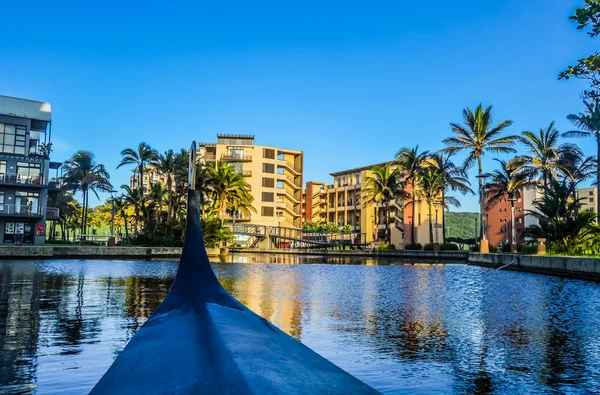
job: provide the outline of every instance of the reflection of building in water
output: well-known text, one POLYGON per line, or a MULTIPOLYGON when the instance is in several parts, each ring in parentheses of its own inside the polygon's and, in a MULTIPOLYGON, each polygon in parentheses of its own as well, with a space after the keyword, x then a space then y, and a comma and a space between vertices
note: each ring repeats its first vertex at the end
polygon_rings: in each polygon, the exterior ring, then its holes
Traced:
POLYGON ((42 276, 32 270, 24 270, 23 266, 4 264, 2 268, 0 279, 0 387, 9 389, 15 393, 27 393, 34 390, 37 360, 36 352, 39 334, 39 311, 42 276))
POLYGON ((220 280, 223 286, 247 307, 257 314, 265 318, 285 332, 300 340, 302 331, 302 317, 303 301, 302 288, 297 277, 299 275, 296 271, 280 270, 268 270, 269 275, 263 271, 265 267, 257 266, 257 270, 248 270, 241 276, 235 280, 221 276, 220 280))

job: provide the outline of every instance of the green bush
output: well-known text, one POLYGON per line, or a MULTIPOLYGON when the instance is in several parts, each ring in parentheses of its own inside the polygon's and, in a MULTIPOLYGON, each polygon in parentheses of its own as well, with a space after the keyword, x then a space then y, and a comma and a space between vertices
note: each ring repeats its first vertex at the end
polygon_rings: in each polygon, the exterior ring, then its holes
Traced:
POLYGON ((423 245, 423 250, 426 251, 434 251, 434 244, 430 243, 423 245))
POLYGON ((378 243, 377 249, 381 251, 389 251, 396 250, 395 246, 394 244, 380 243, 379 245, 378 243))
POLYGON ((455 251, 459 250, 459 246, 453 243, 445 243, 440 245, 440 250, 443 251, 455 251))
POLYGON ((421 244, 419 243, 413 243, 405 245, 405 250, 422 250, 423 248, 421 244))
POLYGON ((533 244, 521 244, 517 245, 517 251, 524 254, 536 254, 537 252, 537 246, 533 244))

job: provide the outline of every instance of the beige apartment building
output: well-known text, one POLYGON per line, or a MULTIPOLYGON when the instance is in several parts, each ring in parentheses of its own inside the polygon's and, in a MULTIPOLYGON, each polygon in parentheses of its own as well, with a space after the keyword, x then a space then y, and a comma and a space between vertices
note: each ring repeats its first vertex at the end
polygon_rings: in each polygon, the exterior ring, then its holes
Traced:
POLYGON ((246 217, 236 215, 235 222, 271 226, 302 228, 302 196, 303 174, 303 152, 295 150, 266 146, 255 145, 254 136, 250 135, 233 135, 217 134, 217 143, 200 143, 199 148, 200 160, 207 165, 216 164, 217 161, 226 161, 245 177, 251 188, 251 193, 254 198, 253 206, 257 210, 246 217))
MULTIPOLYGON (((385 221, 388 208, 374 203, 364 206, 364 183, 366 178, 372 175, 371 169, 376 165, 362 167, 331 173, 334 180, 333 184, 327 184, 320 182, 307 182, 304 197, 305 204, 304 215, 305 220, 320 223, 336 223, 341 226, 349 224, 358 232, 365 234, 367 243, 384 240, 386 235, 386 228, 385 221)), ((391 242, 399 249, 411 242, 412 203, 394 199, 389 208, 391 242)), ((429 217, 427 205, 417 199, 416 214, 415 242, 423 244, 429 243, 429 217)), ((441 207, 433 207, 432 212, 432 220, 434 224, 434 242, 443 242, 441 225, 444 213, 441 207)), ((377 165, 386 165, 381 163, 377 165)))
POLYGON ((598 188, 593 188, 581 188, 577 189, 577 197, 580 202, 582 210, 586 210, 594 212, 596 211, 596 207, 598 196, 598 188))
MULTIPOLYGON (((154 166, 150 165, 144 169, 143 182, 143 186, 146 191, 150 190, 152 184, 159 183, 166 186, 167 180, 166 176, 160 173, 154 166)), ((138 188, 139 182, 139 172, 136 170, 130 178, 130 188, 134 189, 138 188)))

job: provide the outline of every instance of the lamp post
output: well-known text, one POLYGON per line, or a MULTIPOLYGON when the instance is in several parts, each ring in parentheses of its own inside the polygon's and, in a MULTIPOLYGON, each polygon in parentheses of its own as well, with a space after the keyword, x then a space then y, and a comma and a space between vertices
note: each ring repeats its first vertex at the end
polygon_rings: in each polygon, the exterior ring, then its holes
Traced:
POLYGON ((480 199, 480 213, 481 233, 480 252, 485 254, 489 253, 489 243, 486 236, 486 230, 487 222, 485 219, 485 198, 484 194, 485 190, 485 179, 491 176, 489 173, 485 173, 475 176, 479 179, 480 189, 479 187, 480 199))
POLYGON ((508 200, 510 201, 511 205, 511 252, 513 253, 517 253, 516 233, 515 216, 515 209, 514 204, 517 200, 518 199, 513 196, 511 196, 508 200))

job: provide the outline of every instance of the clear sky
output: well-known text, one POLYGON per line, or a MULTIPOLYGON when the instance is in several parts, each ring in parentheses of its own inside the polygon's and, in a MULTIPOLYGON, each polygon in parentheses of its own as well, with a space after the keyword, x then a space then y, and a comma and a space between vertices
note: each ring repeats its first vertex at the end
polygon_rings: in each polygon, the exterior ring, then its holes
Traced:
MULTIPOLYGON (((92 150, 110 170, 115 187, 127 182, 131 170, 117 167, 122 149, 145 141, 160 151, 188 147, 191 140, 214 141, 217 133, 255 134, 257 144, 280 146, 305 151, 305 180, 331 181, 330 172, 391 160, 400 147, 417 145, 430 151, 442 148, 441 140, 450 135, 449 122, 460 122, 462 108, 493 104, 495 120, 513 119, 512 133, 545 127, 554 119, 562 132, 572 127, 564 116, 582 110, 579 94, 584 84, 577 81, 557 81, 557 74, 567 65, 597 50, 598 42, 575 29, 568 17, 584 0, 455 0, 367 2, 331 1, 184 2, 150 1, 56 2, 31 0, 26 2, 12 1, 2 3, 3 37, 0 43, 0 94, 52 102, 54 160, 65 160, 78 149, 92 150)), ((463 198, 463 210, 476 211, 476 198, 463 198)), ((593 140, 578 140, 589 155, 595 153, 593 140)), ((484 171, 490 171, 494 163, 487 155, 484 171)))

